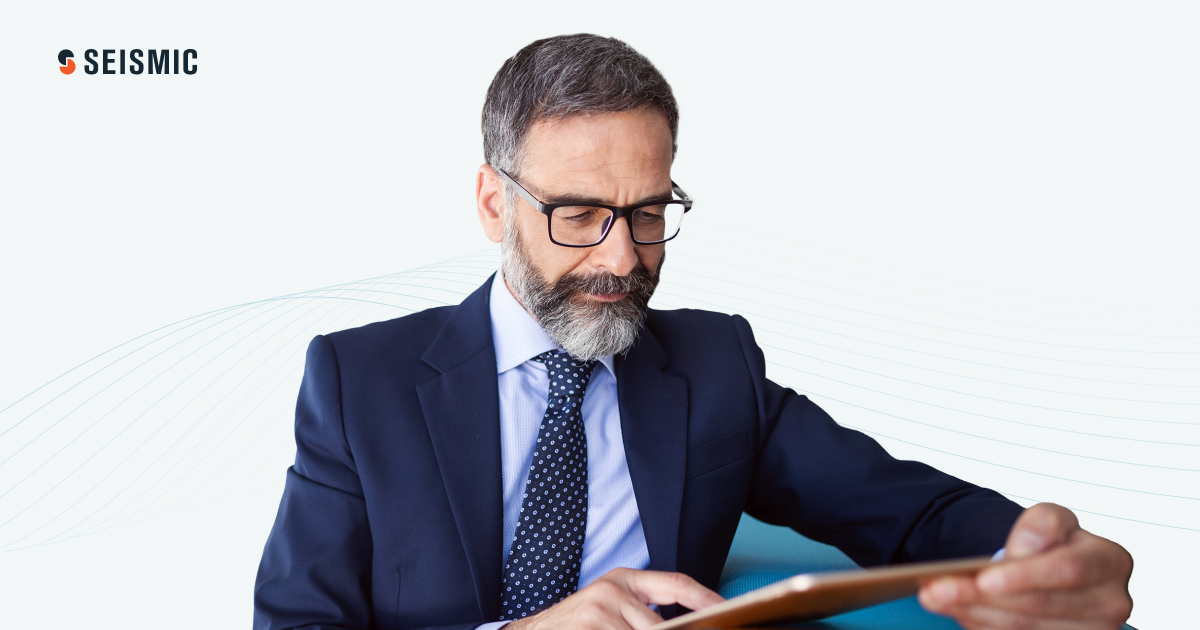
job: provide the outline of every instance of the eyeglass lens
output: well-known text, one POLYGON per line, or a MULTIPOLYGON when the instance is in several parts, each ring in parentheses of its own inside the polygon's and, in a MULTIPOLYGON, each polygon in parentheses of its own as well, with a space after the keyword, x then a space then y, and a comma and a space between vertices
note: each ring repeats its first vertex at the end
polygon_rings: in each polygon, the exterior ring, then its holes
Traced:
MULTIPOLYGON (((558 242, 571 245, 590 245, 601 241, 613 218, 613 211, 606 208, 583 206, 566 206, 553 209, 550 221, 551 238, 558 242)), ((651 243, 673 238, 678 232, 684 213, 684 204, 673 202, 641 207, 633 211, 628 219, 633 240, 643 243, 651 243)))

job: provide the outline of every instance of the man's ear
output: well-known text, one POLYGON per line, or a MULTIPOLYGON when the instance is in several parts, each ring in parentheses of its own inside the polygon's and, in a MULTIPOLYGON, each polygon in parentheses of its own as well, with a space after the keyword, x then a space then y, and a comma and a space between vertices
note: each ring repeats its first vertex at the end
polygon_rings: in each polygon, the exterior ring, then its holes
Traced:
POLYGON ((477 174, 476 189, 477 210, 482 227, 487 238, 493 242, 500 243, 503 237, 504 211, 504 195, 499 176, 491 166, 485 163, 479 169, 477 174))

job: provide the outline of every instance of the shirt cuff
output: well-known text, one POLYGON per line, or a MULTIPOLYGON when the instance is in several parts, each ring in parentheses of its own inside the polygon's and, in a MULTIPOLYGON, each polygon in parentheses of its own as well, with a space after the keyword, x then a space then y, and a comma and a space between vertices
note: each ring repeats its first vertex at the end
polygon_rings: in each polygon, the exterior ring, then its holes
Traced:
POLYGON ((1005 548, 1001 548, 1000 550, 995 553, 992 557, 991 562, 995 562, 1003 559, 1005 555, 1005 548))
POLYGON ((512 621, 510 620, 508 621, 490 622, 477 626, 475 630, 496 630, 506 625, 512 621))

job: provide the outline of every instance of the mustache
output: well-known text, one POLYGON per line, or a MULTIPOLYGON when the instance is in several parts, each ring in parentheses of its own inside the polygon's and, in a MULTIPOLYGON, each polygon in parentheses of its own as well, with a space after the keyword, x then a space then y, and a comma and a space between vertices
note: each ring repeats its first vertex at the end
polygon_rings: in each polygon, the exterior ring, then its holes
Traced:
POLYGON ((551 283, 545 280, 540 269, 525 249, 521 233, 508 213, 505 222, 502 251, 502 270, 513 291, 549 337, 579 360, 591 360, 603 356, 627 353, 633 346, 646 319, 649 302, 659 281, 659 276, 665 261, 665 252, 661 252, 655 269, 651 271, 636 258, 634 268, 626 275, 618 276, 606 271, 568 273, 551 283), (581 299, 579 293, 596 294, 625 293, 622 298, 612 302, 581 299))
POLYGON ((552 288, 553 293, 559 295, 568 295, 578 292, 597 294, 628 293, 627 298, 636 295, 645 295, 647 300, 658 284, 658 272, 652 272, 639 262, 627 276, 618 276, 606 271, 583 274, 569 274, 559 279, 552 288))

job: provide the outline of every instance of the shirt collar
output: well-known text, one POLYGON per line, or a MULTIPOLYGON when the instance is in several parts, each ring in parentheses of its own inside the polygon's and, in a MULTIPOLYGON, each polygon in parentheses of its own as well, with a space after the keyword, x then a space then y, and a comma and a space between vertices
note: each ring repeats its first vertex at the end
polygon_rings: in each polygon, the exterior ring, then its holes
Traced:
MULTIPOLYGON (((492 332, 497 362, 497 373, 501 374, 520 365, 538 355, 549 350, 562 350, 562 348, 547 335, 540 325, 516 299, 507 287, 502 271, 497 271, 491 289, 489 304, 492 332)), ((615 375, 613 356, 609 355, 596 359, 615 375)))

